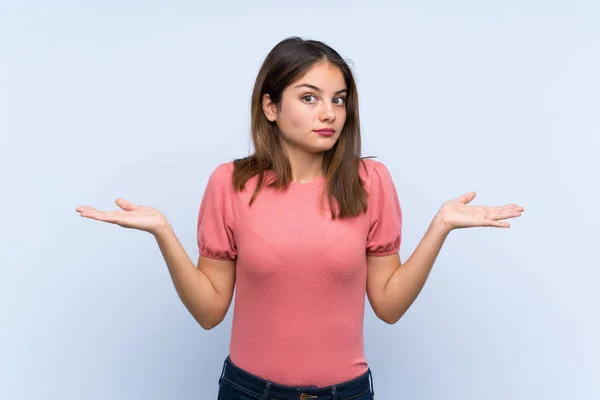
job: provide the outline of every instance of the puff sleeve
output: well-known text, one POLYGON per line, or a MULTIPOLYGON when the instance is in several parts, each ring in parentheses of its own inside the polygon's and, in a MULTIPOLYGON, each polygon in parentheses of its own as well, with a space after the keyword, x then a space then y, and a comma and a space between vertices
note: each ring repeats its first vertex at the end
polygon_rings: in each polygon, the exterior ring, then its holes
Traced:
POLYGON ((233 164, 225 163, 218 166, 210 176, 201 202, 197 225, 197 239, 200 256, 216 259, 235 259, 237 255, 237 250, 234 238, 234 190, 232 180, 233 164))
POLYGON ((369 230, 367 238, 366 253, 370 256, 385 256, 397 253, 399 251, 401 240, 402 218, 402 213, 397 192, 391 176, 386 166, 382 163, 374 160, 370 178, 368 207, 369 211, 369 230))

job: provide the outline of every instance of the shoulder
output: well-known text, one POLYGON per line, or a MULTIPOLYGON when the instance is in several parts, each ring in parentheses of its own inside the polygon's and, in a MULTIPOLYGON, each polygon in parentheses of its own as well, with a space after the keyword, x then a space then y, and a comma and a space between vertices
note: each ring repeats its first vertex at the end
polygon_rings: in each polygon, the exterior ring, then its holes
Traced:
POLYGON ((212 174, 220 177, 227 176, 227 175, 231 176, 234 169, 234 162, 232 161, 227 161, 229 162, 224 162, 220 164, 214 169, 212 174))
POLYGON ((234 168, 233 161, 228 161, 230 162, 225 162, 218 165, 214 168, 210 175, 208 182, 208 187, 217 187, 225 189, 229 186, 233 186, 233 172, 234 168))
POLYGON ((360 158, 359 174, 368 187, 371 187, 372 184, 377 183, 382 179, 386 179, 391 178, 389 171, 385 164, 383 162, 370 158, 360 158))
POLYGON ((221 180, 231 180, 231 178, 233 174, 234 166, 233 161, 229 161, 220 164, 215 168, 211 174, 211 178, 213 178, 221 180))

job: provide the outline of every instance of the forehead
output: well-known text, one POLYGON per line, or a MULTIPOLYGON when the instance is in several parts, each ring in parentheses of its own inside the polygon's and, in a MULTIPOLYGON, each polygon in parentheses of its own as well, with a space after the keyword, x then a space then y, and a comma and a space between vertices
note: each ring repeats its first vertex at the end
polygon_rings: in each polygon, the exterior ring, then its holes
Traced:
POLYGON ((340 69, 336 66, 329 63, 320 63, 311 67, 302 78, 298 79, 292 86, 293 87, 299 84, 310 84, 318 87, 324 91, 335 92, 340 90, 346 88, 344 77, 340 69))

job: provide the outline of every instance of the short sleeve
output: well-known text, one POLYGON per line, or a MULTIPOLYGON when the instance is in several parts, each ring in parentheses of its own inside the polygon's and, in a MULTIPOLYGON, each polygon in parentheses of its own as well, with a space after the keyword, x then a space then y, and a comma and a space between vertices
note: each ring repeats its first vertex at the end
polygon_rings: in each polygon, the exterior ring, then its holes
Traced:
POLYGON ((197 226, 197 239, 200 256, 216 259, 235 259, 237 255, 237 250, 234 238, 234 191, 232 180, 233 164, 225 163, 218 166, 210 176, 204 193, 200 207, 197 226))
POLYGON ((383 163, 373 160, 373 167, 369 175, 369 196, 368 205, 370 222, 366 248, 367 255, 372 256, 385 256, 394 254, 399 251, 401 240, 402 218, 402 213, 397 192, 391 176, 387 168, 383 163))

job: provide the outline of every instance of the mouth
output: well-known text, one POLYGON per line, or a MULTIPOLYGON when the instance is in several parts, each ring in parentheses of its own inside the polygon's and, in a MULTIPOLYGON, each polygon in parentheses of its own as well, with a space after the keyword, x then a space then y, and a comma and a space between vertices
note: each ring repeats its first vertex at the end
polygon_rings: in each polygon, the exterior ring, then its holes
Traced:
POLYGON ((335 130, 333 129, 323 129, 319 130, 315 130, 313 131, 322 136, 331 136, 335 134, 335 130))

